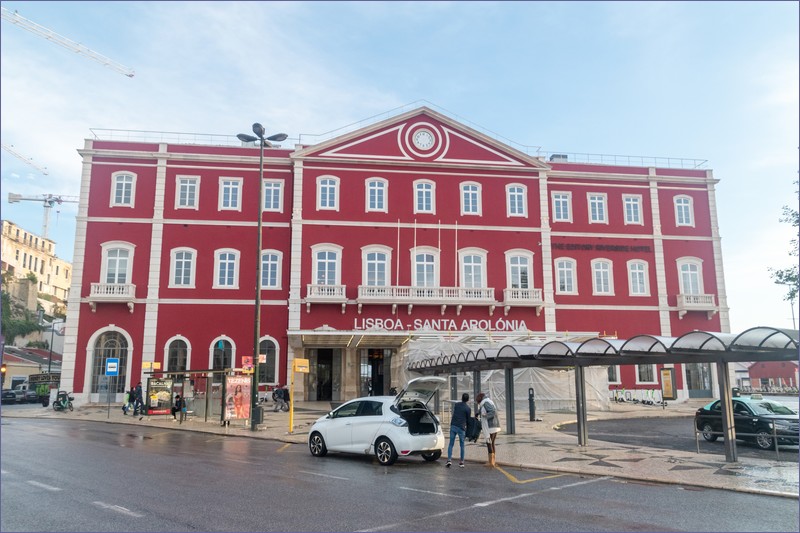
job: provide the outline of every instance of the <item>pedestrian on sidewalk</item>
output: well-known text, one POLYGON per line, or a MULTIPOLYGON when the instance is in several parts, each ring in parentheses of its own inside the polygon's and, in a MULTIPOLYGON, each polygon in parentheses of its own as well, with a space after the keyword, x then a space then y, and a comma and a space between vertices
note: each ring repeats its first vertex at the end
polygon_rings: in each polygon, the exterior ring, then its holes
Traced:
POLYGON ((278 412, 279 410, 288 411, 288 406, 286 402, 286 392, 280 383, 276 385, 275 394, 275 403, 274 407, 273 412, 278 412))
POLYGON ((481 391, 476 398, 478 405, 478 410, 482 423, 482 432, 487 445, 488 457, 489 458, 488 465, 492 467, 496 466, 496 447, 495 443, 496 435, 500 430, 500 422, 498 413, 495 405, 491 399, 481 391))
POLYGON ((445 466, 449 468, 451 466, 452 452, 456 437, 458 437, 460 445, 460 458, 459 467, 464 468, 465 446, 465 442, 467 422, 471 415, 471 410, 467 402, 469 401, 469 393, 462 393, 461 402, 457 403, 454 407, 450 425, 450 432, 447 461, 445 466))
POLYGON ((144 405, 143 396, 142 383, 138 382, 134 390, 134 399, 133 401, 134 411, 133 415, 136 416, 140 413, 144 414, 144 405))
POLYGON ((127 415, 127 412, 130 407, 131 403, 131 398, 134 391, 132 388, 130 391, 125 391, 124 393, 122 409, 124 415, 127 415))

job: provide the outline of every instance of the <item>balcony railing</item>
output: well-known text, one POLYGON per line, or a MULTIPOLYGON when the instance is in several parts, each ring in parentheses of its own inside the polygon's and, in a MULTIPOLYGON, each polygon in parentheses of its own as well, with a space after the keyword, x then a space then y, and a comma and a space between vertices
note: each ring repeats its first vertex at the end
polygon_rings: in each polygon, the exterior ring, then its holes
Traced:
POLYGON ((687 312, 696 311, 706 312, 709 320, 718 310, 715 300, 714 294, 677 294, 677 305, 679 318, 682 319, 687 312))
POLYGON ((507 315, 511 307, 536 307, 537 316, 539 316, 544 305, 541 289, 533 288, 521 289, 523 288, 512 288, 510 289, 504 289, 504 299, 503 303, 505 314, 507 315))
POLYGON ((492 313, 497 302, 494 298, 494 288, 437 287, 397 286, 368 286, 360 285, 358 289, 357 302, 359 306, 359 313, 363 304, 391 304, 395 313, 397 305, 408 305, 409 315, 414 305, 439 305, 443 314, 448 305, 456 305, 459 313, 463 305, 489 305, 492 313))
POLYGON ((134 284, 93 283, 92 283, 89 298, 89 304, 94 312, 96 309, 96 303, 104 302, 105 303, 126 303, 131 313, 133 312, 136 289, 134 284))

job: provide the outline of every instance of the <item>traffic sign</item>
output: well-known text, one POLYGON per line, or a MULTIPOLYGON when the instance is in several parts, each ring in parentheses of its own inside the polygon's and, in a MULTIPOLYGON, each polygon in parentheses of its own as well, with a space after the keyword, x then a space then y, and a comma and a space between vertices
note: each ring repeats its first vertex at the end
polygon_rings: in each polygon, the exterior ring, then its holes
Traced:
POLYGON ((108 358, 106 361, 106 369, 105 376, 119 376, 119 358, 108 358))

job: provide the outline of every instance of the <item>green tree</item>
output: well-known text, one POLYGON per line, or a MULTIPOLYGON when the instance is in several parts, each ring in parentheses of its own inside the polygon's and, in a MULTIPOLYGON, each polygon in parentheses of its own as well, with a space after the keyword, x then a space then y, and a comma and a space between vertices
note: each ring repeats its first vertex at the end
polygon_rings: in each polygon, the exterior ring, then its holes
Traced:
MULTIPOLYGON (((797 298, 800 287, 798 280, 798 266, 796 258, 792 267, 778 270, 770 269, 771 276, 776 284, 785 285, 788 289, 783 299, 794 302, 797 298)), ((781 222, 789 222, 797 231, 800 221, 800 216, 798 209, 785 206, 783 208, 783 215, 780 219, 781 222)), ((798 238, 796 233, 795 237, 790 242, 789 256, 797 258, 799 254, 798 247, 798 238)), ((798 181, 795 181, 795 185, 798 185, 798 181)))

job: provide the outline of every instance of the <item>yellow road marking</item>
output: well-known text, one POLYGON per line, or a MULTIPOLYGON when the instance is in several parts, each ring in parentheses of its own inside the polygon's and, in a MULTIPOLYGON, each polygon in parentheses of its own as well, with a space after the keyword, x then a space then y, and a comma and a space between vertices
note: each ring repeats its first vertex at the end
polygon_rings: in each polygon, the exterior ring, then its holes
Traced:
POLYGON ((514 483, 520 484, 524 484, 545 479, 549 479, 566 476, 568 474, 556 474, 548 476, 540 477, 527 480, 520 480, 502 468, 500 467, 494 467, 498 470, 504 474, 508 479, 514 483))
POLYGON ((277 452, 281 452, 290 446, 291 446, 291 443, 286 443, 286 444, 277 450, 277 452))

